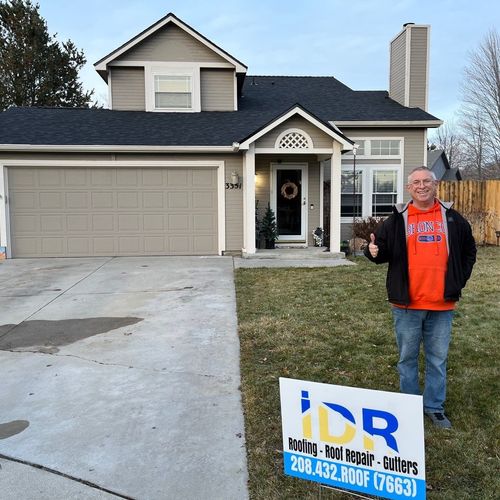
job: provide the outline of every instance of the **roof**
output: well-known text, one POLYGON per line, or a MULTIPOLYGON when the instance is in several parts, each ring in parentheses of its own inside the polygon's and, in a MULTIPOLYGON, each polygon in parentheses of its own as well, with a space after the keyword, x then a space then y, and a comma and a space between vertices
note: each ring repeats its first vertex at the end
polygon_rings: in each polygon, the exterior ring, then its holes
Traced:
POLYGON ((129 40, 95 63, 94 66, 103 79, 107 81, 106 72, 107 74, 107 65, 133 47, 141 42, 154 33, 170 23, 174 24, 189 34, 222 57, 235 66, 237 72, 246 73, 247 66, 227 52, 212 42, 200 33, 180 19, 172 13, 168 14, 129 40))
POLYGON ((457 167, 450 167, 450 169, 447 169, 441 180, 444 181, 451 181, 462 180, 462 177, 460 171, 457 167))
POLYGON ((427 165, 429 169, 433 170, 440 158, 445 168, 445 171, 440 180, 443 181, 449 181, 462 180, 462 177, 460 171, 457 167, 451 167, 448 160, 446 153, 443 149, 436 149, 432 150, 428 150, 427 155, 427 165))
POLYGON ((390 99, 386 91, 354 91, 333 77, 246 76, 238 111, 187 113, 159 113, 140 111, 121 111, 101 109, 20 107, 8 109, 0 114, 0 144, 63 145, 181 146, 229 146, 250 136, 297 105, 324 123, 343 121, 376 121, 405 122, 422 122, 421 127, 437 118, 418 108, 407 108, 390 99))
POLYGON ((243 96, 239 104, 241 110, 251 109, 263 111, 267 109, 286 109, 294 103, 299 103, 313 114, 326 121, 340 122, 349 121, 431 121, 439 119, 418 108, 407 108, 388 97, 388 91, 355 91, 333 77, 275 76, 247 76, 243 90, 243 96))
POLYGON ((442 149, 434 149, 432 150, 428 150, 427 157, 427 164, 428 168, 432 170, 433 167, 440 158, 442 157, 443 162, 446 169, 450 169, 450 166, 446 155, 444 150, 442 149))

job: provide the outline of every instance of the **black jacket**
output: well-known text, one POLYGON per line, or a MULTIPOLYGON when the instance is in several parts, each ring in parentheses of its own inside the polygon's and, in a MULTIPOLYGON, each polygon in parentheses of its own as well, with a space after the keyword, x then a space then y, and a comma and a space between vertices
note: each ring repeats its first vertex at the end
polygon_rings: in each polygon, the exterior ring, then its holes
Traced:
MULTIPOLYGON (((386 219, 377 229, 375 233, 375 244, 380 248, 376 258, 372 257, 367 246, 364 253, 368 259, 378 264, 389 263, 386 284, 389 302, 406 306, 410 304, 409 291, 409 285, 408 262, 406 240, 406 230, 408 214, 408 203, 404 205, 396 205, 393 209, 393 214, 386 219)), ((447 270, 445 278, 444 300, 457 301, 461 295, 461 291, 471 274, 473 266, 476 260, 476 247, 470 226, 466 219, 457 212, 451 208, 451 204, 439 201, 441 206, 442 220, 446 221, 445 228, 448 250, 447 270)))

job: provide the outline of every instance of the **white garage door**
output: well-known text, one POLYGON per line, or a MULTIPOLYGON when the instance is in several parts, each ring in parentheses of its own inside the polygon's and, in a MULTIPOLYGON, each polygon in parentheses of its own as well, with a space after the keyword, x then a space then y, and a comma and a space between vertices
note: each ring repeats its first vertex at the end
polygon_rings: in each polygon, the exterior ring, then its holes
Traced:
POLYGON ((218 253, 217 236, 217 170, 212 168, 46 168, 9 167, 8 172, 11 246, 13 257, 100 256, 171 255, 205 255, 218 253))

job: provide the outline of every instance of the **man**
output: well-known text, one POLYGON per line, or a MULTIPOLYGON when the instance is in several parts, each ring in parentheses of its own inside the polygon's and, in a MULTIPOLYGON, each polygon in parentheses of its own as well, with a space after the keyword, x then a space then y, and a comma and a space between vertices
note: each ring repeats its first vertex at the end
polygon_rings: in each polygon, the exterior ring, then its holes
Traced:
POLYGON ((409 174, 407 187, 411 199, 409 203, 395 205, 393 212, 377 229, 365 251, 365 255, 372 261, 379 264, 388 262, 387 287, 388 299, 391 304, 399 355, 398 369, 400 377, 400 389, 403 393, 420 394, 418 364, 420 345, 423 342, 425 357, 425 383, 423 395, 424 412, 437 427, 451 428, 451 424, 444 412, 444 404, 446 393, 446 367, 454 308, 469 277, 476 259, 476 248, 470 225, 459 213, 451 208, 451 203, 442 202, 436 198, 437 182, 433 172, 424 166, 416 168, 409 174))

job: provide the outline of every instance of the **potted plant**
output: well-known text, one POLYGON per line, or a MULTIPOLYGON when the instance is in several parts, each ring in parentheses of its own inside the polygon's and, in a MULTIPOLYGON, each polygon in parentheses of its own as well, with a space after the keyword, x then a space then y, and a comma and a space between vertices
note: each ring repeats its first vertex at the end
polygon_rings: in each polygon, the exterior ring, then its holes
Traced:
POLYGON ((275 248, 275 242, 278 237, 278 233, 277 229, 276 220, 274 212, 271 208, 269 202, 260 224, 260 233, 265 241, 265 249, 271 249, 275 248))

